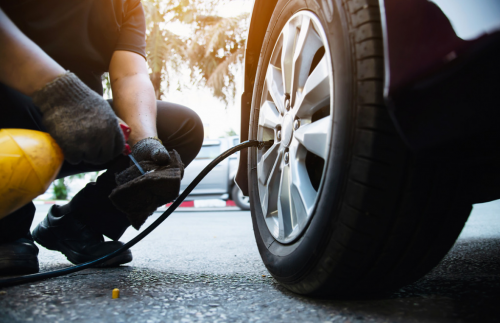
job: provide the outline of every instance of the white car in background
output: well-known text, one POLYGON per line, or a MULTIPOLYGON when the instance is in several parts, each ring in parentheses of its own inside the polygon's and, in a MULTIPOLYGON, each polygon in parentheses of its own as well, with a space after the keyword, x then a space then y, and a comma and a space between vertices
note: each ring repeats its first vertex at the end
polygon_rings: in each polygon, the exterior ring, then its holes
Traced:
MULTIPOLYGON (((212 199, 233 200, 237 206, 243 210, 250 210, 249 198, 244 196, 234 181, 238 165, 238 161, 239 153, 236 153, 226 159, 216 166, 196 187, 186 200, 212 199)), ((232 137, 204 140, 201 150, 197 156, 185 170, 183 179, 181 182, 181 193, 202 170, 216 157, 228 149, 238 144, 240 141, 238 136, 232 136, 232 137)))

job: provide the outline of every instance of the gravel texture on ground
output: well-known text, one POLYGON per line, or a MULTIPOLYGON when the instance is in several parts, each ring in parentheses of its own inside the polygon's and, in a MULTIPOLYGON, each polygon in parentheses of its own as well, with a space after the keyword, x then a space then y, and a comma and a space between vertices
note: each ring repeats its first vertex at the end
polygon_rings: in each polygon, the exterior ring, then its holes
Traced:
MULTIPOLYGON (((294 294, 281 287, 267 272, 261 261, 254 241, 249 212, 184 212, 174 215, 142 242, 133 248, 134 261, 127 266, 109 269, 90 269, 67 276, 24 285, 0 289, 0 322, 262 322, 439 322, 500 322, 500 224, 497 219, 500 212, 500 202, 477 206, 458 242, 438 267, 419 281, 392 294, 366 299, 341 300, 312 298, 294 294), (111 295, 113 288, 120 288, 120 299, 112 299, 111 295)), ((41 270, 59 269, 67 266, 68 262, 61 254, 40 248, 41 270)), ((35 220, 34 225, 44 216, 46 209, 41 208, 35 220)), ((127 241, 137 233, 130 229, 122 240, 127 241)))

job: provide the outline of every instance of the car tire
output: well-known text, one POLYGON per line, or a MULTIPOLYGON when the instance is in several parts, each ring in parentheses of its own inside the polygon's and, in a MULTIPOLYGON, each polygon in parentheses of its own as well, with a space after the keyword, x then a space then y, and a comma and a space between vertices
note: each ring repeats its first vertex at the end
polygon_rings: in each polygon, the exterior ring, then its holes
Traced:
POLYGON ((246 211, 250 210, 250 205, 249 198, 244 196, 240 189, 237 185, 233 185, 233 187, 231 191, 231 195, 232 199, 239 208, 246 211))
MULTIPOLYGON (((272 16, 261 50, 253 92, 250 126, 250 139, 276 141, 271 148, 250 148, 249 153, 249 188, 254 232, 260 254, 267 269, 276 280, 293 292, 312 295, 357 296, 392 291, 421 277, 435 267, 453 245, 468 218, 472 206, 458 199, 460 177, 446 164, 419 160, 413 156, 399 136, 390 118, 383 99, 384 54, 378 0, 333 1, 313 0, 279 0, 272 16), (296 129, 291 136, 290 125, 297 129, 290 111, 303 109, 303 105, 295 107, 290 101, 293 91, 286 95, 287 65, 301 69, 293 74, 301 76, 302 65, 288 63, 285 57, 296 57, 286 52, 290 43, 298 44, 304 27, 294 20, 301 14, 314 22, 312 30, 324 39, 321 62, 329 66, 329 97, 327 109, 303 122, 308 125, 329 117, 328 129, 309 134, 311 138, 322 138, 319 142, 326 147, 324 159, 311 152, 320 150, 310 139, 305 148, 307 138, 296 129), (299 34, 289 42, 285 39, 293 29, 299 34), (280 118, 282 125, 266 128, 280 118), (279 91, 279 73, 282 77, 282 97, 279 91), (272 168, 265 163, 276 158, 272 168), (307 205, 303 196, 313 196, 307 205), (302 221, 293 227, 300 214, 302 221), (287 103, 291 108, 286 112, 287 103)), ((308 77, 316 72, 312 62, 308 77)), ((302 90, 305 96, 310 95, 304 84, 302 90)))

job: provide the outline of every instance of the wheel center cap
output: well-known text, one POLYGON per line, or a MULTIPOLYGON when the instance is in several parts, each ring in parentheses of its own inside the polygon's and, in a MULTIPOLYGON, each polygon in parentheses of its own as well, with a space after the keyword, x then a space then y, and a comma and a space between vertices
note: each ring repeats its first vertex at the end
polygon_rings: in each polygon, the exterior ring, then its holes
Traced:
POLYGON ((284 117, 282 125, 282 143, 285 147, 289 146, 292 139, 293 129, 293 119, 291 115, 288 114, 284 117))

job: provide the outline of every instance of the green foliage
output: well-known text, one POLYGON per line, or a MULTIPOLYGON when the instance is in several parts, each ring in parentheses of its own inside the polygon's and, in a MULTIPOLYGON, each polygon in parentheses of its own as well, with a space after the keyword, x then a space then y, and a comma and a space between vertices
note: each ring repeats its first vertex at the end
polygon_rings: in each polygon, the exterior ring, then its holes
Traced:
MULTIPOLYGON (((52 192, 55 199, 60 200, 66 200, 68 197, 68 189, 67 185, 69 185, 69 183, 75 179, 81 179, 85 177, 85 176, 86 175, 84 173, 73 175, 63 178, 59 179, 57 179, 53 182, 53 186, 52 192)), ((94 173, 90 173, 90 181, 95 181, 97 177, 101 172, 92 172, 94 173)))
MULTIPOLYGON (((150 77, 154 87, 156 98, 160 99, 162 95, 162 81, 166 81, 167 90, 170 87, 169 76, 172 72, 178 73, 182 62, 186 56, 185 51, 185 43, 181 38, 164 27, 166 20, 165 10, 160 10, 160 5, 158 1, 148 1, 143 3, 145 10, 147 22, 147 28, 146 51, 148 64, 151 71, 150 77)), ((175 7, 172 7, 172 1, 167 2, 169 12, 173 12, 177 20, 180 15, 175 13, 175 7)))
POLYGON ((191 64, 191 68, 196 68, 200 73, 205 85, 213 91, 213 95, 227 103, 227 95, 234 97, 236 92, 235 81, 235 69, 231 69, 231 67, 243 61, 246 38, 246 34, 248 14, 244 14, 240 16, 228 18, 212 17, 201 20, 201 27, 197 30, 189 51, 189 57, 191 64))
POLYGON ((68 190, 64 178, 62 178, 54 181, 53 186, 53 190, 54 198, 58 200, 66 200, 68 195, 68 190))
MULTIPOLYGON (((223 5, 231 0, 168 0, 164 1, 156 0, 143 1, 146 15, 147 27, 146 50, 151 79, 154 86, 157 99, 162 98, 162 83, 168 91, 170 84, 170 76, 178 75, 181 67, 186 67, 190 69, 190 81, 200 86, 206 86, 211 89, 216 97, 227 103, 227 98, 235 96, 235 68, 243 59, 248 21, 248 14, 237 17, 225 18, 213 15, 216 5, 223 5), (172 30, 180 24, 191 31, 189 37, 181 37, 172 30)), ((183 87, 178 80, 178 91, 183 87)))
POLYGON ((238 136, 236 135, 238 134, 234 131, 235 130, 231 128, 229 131, 226 131, 226 135, 224 137, 238 136))
POLYGON ((103 89, 104 98, 110 98, 112 97, 111 92, 111 85, 110 81, 109 74, 107 71, 106 73, 102 74, 101 78, 103 89))

